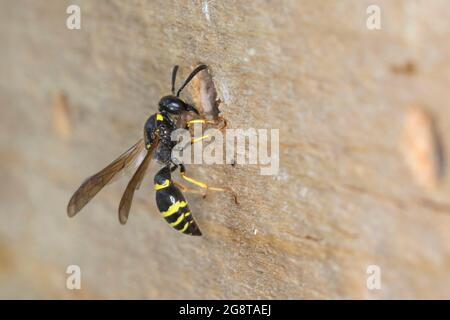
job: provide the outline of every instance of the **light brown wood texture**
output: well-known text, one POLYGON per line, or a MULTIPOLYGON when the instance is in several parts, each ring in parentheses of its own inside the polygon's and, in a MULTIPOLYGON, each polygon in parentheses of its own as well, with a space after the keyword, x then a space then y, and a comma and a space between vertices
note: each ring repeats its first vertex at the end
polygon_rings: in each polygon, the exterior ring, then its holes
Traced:
POLYGON ((321 298, 450 298, 450 182, 445 160, 450 158, 450 11, 447 0, 421 1, 157 1, 16 1, 0 0, 0 298, 147 298, 151 299, 284 298, 306 299, 321 298), (191 209, 205 236, 187 237, 172 230, 156 211, 152 179, 157 166, 153 165, 136 196, 127 225, 120 225, 117 212, 120 198, 128 181, 124 178, 108 186, 72 220, 67 217, 66 204, 82 181, 105 166, 141 138, 144 121, 157 110, 158 99, 169 92, 171 67, 179 63, 181 80, 198 61, 208 64, 220 99, 220 110, 231 128, 280 128, 280 170, 277 176, 261 176, 257 165, 188 166, 190 174, 209 183, 234 188, 241 203, 236 206, 227 194, 212 193, 204 200, 198 195, 188 195, 191 209), (66 267, 75 264, 82 268, 82 290, 66 290, 66 267), (81 30, 66 29, 66 7, 72 3, 81 6, 81 30), (366 29, 366 8, 375 3, 381 7, 381 30, 366 29), (369 290, 366 286, 368 265, 381 267, 381 290, 369 290))

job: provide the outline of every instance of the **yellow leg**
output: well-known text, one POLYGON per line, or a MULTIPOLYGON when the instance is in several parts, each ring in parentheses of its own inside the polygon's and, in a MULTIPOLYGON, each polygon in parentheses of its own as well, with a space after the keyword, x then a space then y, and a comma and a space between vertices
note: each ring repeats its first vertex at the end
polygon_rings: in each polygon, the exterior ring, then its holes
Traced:
POLYGON ((194 119, 186 122, 186 124, 188 128, 192 126, 191 125, 198 123, 203 124, 212 124, 216 125, 220 123, 221 122, 223 122, 223 126, 217 129, 222 130, 226 128, 227 127, 227 123, 226 119, 220 116, 219 116, 217 120, 201 119, 194 119))
MULTIPOLYGON (((191 140, 190 144, 193 144, 200 141, 211 138, 211 136, 209 135, 205 135, 197 138, 191 138, 191 140)), ((179 150, 185 150, 183 149, 187 148, 188 144, 187 144, 182 148, 179 150)))
MULTIPOLYGON (((232 195, 235 203, 238 204, 237 196, 234 191, 229 188, 224 188, 212 187, 202 182, 188 176, 186 176, 184 167, 181 167, 180 173, 182 178, 184 179, 190 183, 195 185, 201 188, 206 190, 207 193, 210 189, 212 191, 225 192, 229 191, 232 195)), ((206 196, 206 192, 205 195, 203 196, 206 196)))
POLYGON ((197 138, 192 138, 191 140, 191 144, 207 139, 212 137, 209 135, 205 135, 197 138))
POLYGON ((190 120, 186 122, 187 126, 189 127, 193 124, 199 123, 204 124, 215 124, 216 122, 217 121, 206 119, 192 119, 194 120, 190 120))
MULTIPOLYGON (((191 120, 186 123, 188 128, 193 124, 197 123, 206 124, 215 124, 219 123, 219 122, 215 120, 203 119, 195 119, 191 120)), ((205 135, 200 137, 194 138, 191 139, 191 144, 193 144, 200 141, 211 138, 211 136, 209 135, 205 135)), ((220 120, 223 122, 223 126, 218 129, 221 130, 222 130, 226 128, 227 127, 227 123, 225 119, 219 116, 218 120, 220 120)))
POLYGON ((184 193, 190 193, 201 194, 204 199, 206 197, 206 193, 196 189, 190 188, 180 183, 176 182, 173 183, 184 193))

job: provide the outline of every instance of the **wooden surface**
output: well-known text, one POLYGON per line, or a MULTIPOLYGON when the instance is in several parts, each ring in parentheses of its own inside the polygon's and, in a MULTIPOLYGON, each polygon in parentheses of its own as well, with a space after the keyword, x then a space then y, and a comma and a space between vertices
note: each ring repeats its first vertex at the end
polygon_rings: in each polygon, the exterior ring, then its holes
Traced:
POLYGON ((253 3, 238 1, 4 1, 0 1, 0 216, 0 298, 331 298, 450 298, 450 182, 445 166, 450 146, 450 13, 447 1, 257 1, 253 3), (171 66, 180 64, 183 78, 199 60, 209 65, 221 102, 220 109, 232 128, 279 128, 281 141, 280 170, 278 176, 260 176, 258 166, 188 166, 191 174, 213 184, 233 187, 241 198, 237 207, 227 195, 213 194, 204 199, 190 195, 191 208, 205 236, 193 239, 176 233, 158 216, 149 173, 135 200, 127 226, 118 224, 117 208, 127 180, 123 179, 108 187, 74 219, 68 219, 65 210, 71 194, 86 177, 96 172, 140 138, 145 119, 156 111, 159 98, 169 92, 171 66), (66 290, 66 267, 75 263, 82 269, 82 290, 66 290), (366 6, 375 3, 381 7, 382 28, 374 31, 366 29, 366 6), (67 5, 78 4, 81 8, 81 30, 68 30, 65 26, 67 5), (374 264, 381 268, 381 290, 368 290, 366 268, 374 264))

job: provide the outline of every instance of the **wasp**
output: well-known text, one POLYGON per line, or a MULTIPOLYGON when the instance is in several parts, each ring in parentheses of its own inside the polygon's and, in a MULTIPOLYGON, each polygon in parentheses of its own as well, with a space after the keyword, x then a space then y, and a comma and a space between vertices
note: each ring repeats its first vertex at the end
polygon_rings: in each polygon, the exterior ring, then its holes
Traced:
MULTIPOLYGON (((127 222, 135 190, 138 190, 150 163, 153 157, 162 167, 154 177, 154 188, 156 192, 156 204, 163 218, 175 229, 187 235, 198 236, 202 235, 198 225, 192 215, 182 191, 198 192, 198 190, 188 188, 172 180, 172 173, 178 169, 182 178, 191 183, 206 190, 225 191, 225 188, 216 188, 187 176, 185 166, 172 158, 172 150, 177 143, 171 139, 171 133, 180 127, 180 117, 188 114, 200 116, 199 112, 193 105, 186 102, 180 98, 180 93, 199 72, 207 68, 207 65, 199 65, 190 74, 175 94, 175 85, 178 66, 173 67, 171 82, 172 86, 171 94, 161 98, 158 105, 158 112, 149 117, 144 126, 144 137, 101 171, 85 180, 73 195, 68 204, 67 211, 69 217, 73 217, 106 185, 112 181, 124 169, 137 166, 137 169, 129 182, 121 199, 119 207, 119 220, 122 225, 127 222)), ((185 128, 189 128, 193 123, 216 124, 217 120, 195 118, 185 122, 185 128)), ((193 140, 199 141, 202 137, 193 140)), ((236 197, 233 192, 236 204, 236 197)))

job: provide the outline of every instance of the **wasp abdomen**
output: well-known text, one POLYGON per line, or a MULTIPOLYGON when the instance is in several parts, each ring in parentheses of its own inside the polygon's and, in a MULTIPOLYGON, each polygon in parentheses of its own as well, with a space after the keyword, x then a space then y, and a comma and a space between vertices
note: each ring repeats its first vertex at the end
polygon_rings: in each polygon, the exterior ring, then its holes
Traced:
POLYGON ((201 233, 196 223, 191 214, 188 203, 179 189, 173 184, 171 180, 167 179, 161 184, 155 183, 157 206, 163 217, 172 227, 181 232, 189 235, 200 236, 201 233))

